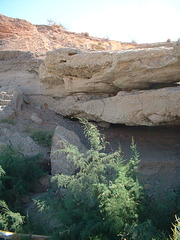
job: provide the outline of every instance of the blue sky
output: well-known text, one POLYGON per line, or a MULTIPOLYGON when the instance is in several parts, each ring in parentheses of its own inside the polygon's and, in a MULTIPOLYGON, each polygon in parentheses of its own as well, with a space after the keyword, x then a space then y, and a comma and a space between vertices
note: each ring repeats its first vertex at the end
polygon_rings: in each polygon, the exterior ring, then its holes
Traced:
POLYGON ((139 43, 146 42, 156 42, 165 41, 169 38, 172 40, 177 40, 180 36, 180 29, 179 25, 180 19, 180 0, 88 0, 90 1, 84 0, 0 0, 0 13, 9 17, 20 18, 29 21, 34 24, 47 24, 47 20, 51 19, 67 28, 68 30, 81 33, 82 32, 89 32, 90 35, 100 37, 108 37, 112 40, 125 41, 129 42, 133 40, 139 43))

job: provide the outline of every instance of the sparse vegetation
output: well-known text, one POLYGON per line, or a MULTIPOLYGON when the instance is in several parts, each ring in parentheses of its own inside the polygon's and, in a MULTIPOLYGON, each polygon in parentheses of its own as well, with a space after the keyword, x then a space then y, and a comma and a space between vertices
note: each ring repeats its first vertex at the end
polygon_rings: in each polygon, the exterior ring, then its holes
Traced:
POLYGON ((26 124, 24 128, 24 132, 30 133, 31 131, 31 129, 30 124, 26 124))
POLYGON ((37 164, 38 156, 32 157, 25 157, 20 154, 14 150, 9 146, 2 148, 0 152, 0 230, 22 231, 22 226, 24 222, 25 218, 19 213, 15 213, 14 211, 19 211, 22 206, 21 201, 21 197, 29 193, 32 187, 37 180, 44 174, 37 164), (13 211, 9 210, 13 208, 13 211))
POLYGON ((61 24, 58 23, 51 19, 48 19, 47 21, 49 26, 51 26, 55 28, 62 29, 60 30, 65 30, 65 27, 61 24))
POLYGON ((37 129, 39 130, 35 130, 31 131, 30 136, 31 138, 39 144, 45 147, 49 147, 51 146, 52 138, 54 133, 55 132, 46 130, 37 129))
POLYGON ((83 32, 82 35, 86 37, 89 37, 89 33, 87 32, 83 32))
POLYGON ((6 119, 2 119, 1 122, 1 123, 5 123, 15 125, 16 123, 15 119, 13 118, 4 118, 6 119))

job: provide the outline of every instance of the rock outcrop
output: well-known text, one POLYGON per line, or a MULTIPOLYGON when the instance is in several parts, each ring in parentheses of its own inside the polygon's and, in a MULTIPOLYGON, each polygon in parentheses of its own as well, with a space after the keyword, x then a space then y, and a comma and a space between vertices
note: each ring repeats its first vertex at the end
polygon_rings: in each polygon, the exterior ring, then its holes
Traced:
POLYGON ((147 90, 127 92, 123 91, 119 92, 116 96, 107 98, 95 99, 91 99, 87 96, 70 96, 63 100, 65 101, 59 100, 58 102, 59 104, 54 105, 54 110, 59 113, 65 116, 78 117, 84 117, 87 119, 99 122, 103 121, 116 124, 122 124, 134 126, 141 125, 151 126, 162 125, 172 125, 180 123, 180 86, 178 87, 166 88, 154 90, 147 90))
MULTIPOLYGON (((131 125, 143 125, 150 126, 179 124, 179 93, 180 71, 180 41, 164 43, 160 48, 156 45, 140 45, 128 50, 114 51, 109 51, 114 48, 105 47, 98 50, 107 50, 105 51, 83 51, 88 49, 75 44, 76 49, 64 48, 52 51, 46 53, 45 59, 41 56, 48 50, 56 48, 48 45, 46 49, 42 47, 41 55, 36 52, 40 50, 31 52, 15 51, 0 51, 0 86, 12 87, 29 97, 30 101, 41 104, 62 115, 76 118, 83 116, 93 121, 131 125)), ((53 29, 56 33, 69 35, 80 36, 73 33, 69 33, 62 28, 55 25, 51 26, 35 26, 23 20, 9 19, 7 17, 0 15, 1 22, 0 33, 7 34, 0 37, 3 39, 19 38, 23 42, 24 36, 21 36, 24 28, 25 35, 27 34, 29 39, 32 37, 37 44, 36 38, 38 33, 42 41, 44 34, 53 29), (16 33, 19 26, 19 35, 16 33)), ((32 46, 28 45, 28 49, 35 48, 32 41, 32 46)), ((89 41, 94 39, 83 35, 89 41)), ((60 47, 72 46, 67 44, 60 47)), ((3 45, 0 45, 0 49, 3 49, 3 45)))
POLYGON ((81 153, 85 153, 87 151, 86 147, 82 144, 78 136, 78 135, 75 134, 75 132, 70 131, 61 126, 57 126, 52 141, 51 154, 50 159, 51 157, 51 174, 54 175, 58 173, 61 174, 61 173, 66 174, 72 174, 75 172, 76 168, 76 166, 71 162, 67 161, 67 155, 61 151, 64 147, 64 142, 68 144, 71 144, 77 147, 81 153))
POLYGON ((7 126, 3 128, 1 125, 0 136, 0 147, 5 146, 10 146, 17 151, 22 154, 22 155, 31 157, 36 155, 41 154, 41 160, 38 161, 46 163, 48 158, 48 157, 46 153, 45 148, 36 144, 34 140, 26 134, 25 133, 16 131, 13 127, 9 127, 9 125, 7 129, 7 126))
POLYGON ((64 84, 67 94, 78 93, 116 93, 121 90, 146 89, 162 86, 166 86, 166 84, 171 84, 180 81, 180 56, 174 48, 165 47, 160 48, 140 49, 129 50, 117 52, 83 52, 71 49, 61 49, 51 52, 47 52, 44 64, 40 69, 40 75, 41 81, 49 84, 50 85, 59 85, 64 84))
POLYGON ((142 125, 151 126, 179 124, 180 114, 180 87, 177 85, 180 80, 180 65, 179 42, 176 42, 173 47, 166 47, 147 49, 129 50, 118 52, 82 52, 78 50, 70 49, 61 49, 52 52, 48 52, 44 62, 40 67, 39 75, 43 85, 52 90, 52 96, 55 88, 54 99, 48 99, 48 103, 49 107, 58 113, 65 116, 78 117, 85 117, 90 120, 97 121, 104 121, 110 123, 132 125, 142 125), (60 89, 59 95, 57 89, 60 89))
POLYGON ((3 88, 0 88, 0 120, 7 119, 15 117, 15 115, 19 114, 21 111, 21 107, 23 102, 22 97, 22 93, 19 91, 12 88, 5 87, 1 87, 3 88))
POLYGON ((35 58, 35 57, 31 52, 13 51, 0 51, 0 86, 5 86, 18 89, 24 93, 22 94, 35 94, 39 93, 41 86, 38 79, 38 69, 40 65, 42 62, 42 60, 35 58))

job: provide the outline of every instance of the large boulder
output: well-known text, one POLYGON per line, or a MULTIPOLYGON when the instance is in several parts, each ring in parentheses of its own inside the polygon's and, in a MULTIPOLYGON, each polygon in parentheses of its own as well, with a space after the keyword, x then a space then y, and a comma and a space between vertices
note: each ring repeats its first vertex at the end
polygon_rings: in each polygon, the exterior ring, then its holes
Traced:
POLYGON ((52 175, 64 173, 62 174, 72 174, 75 172, 76 168, 74 164, 69 162, 65 153, 64 153, 60 150, 64 149, 64 142, 68 143, 66 144, 71 144, 77 147, 81 153, 85 153, 87 151, 86 147, 82 144, 78 136, 75 132, 67 130, 67 129, 61 126, 57 126, 55 130, 55 133, 52 140, 51 155, 50 154, 51 164, 51 173, 52 175))
POLYGON ((2 87, 1 89, 0 87, 0 120, 12 118, 13 117, 21 112, 21 107, 23 102, 22 97, 22 93, 19 91, 10 87, 11 88, 6 87, 2 87))
POLYGON ((40 146, 30 137, 24 132, 19 132, 15 130, 15 127, 11 126, 8 127, 10 128, 7 128, 1 124, 0 137, 0 148, 3 146, 10 146, 15 150, 22 154, 22 155, 31 157, 36 155, 41 154, 41 157, 39 161, 41 163, 47 163, 49 158, 46 150, 44 147, 40 146))

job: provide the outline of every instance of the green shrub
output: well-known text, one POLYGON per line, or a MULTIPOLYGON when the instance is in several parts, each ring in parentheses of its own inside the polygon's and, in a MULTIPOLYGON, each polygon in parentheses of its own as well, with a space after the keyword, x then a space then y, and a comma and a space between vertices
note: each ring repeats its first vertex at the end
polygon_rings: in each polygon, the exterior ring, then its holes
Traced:
POLYGON ((0 200, 0 229, 7 231, 17 231, 21 228, 24 221, 24 217, 21 216, 20 213, 15 213, 10 210, 5 202, 0 200))
POLYGON ((40 129, 38 130, 33 130, 30 135, 31 138, 39 144, 44 146, 46 147, 50 147, 51 145, 52 139, 54 132, 52 131, 45 131, 40 129))
POLYGON ((145 195, 144 199, 141 206, 141 211, 139 214, 141 221, 146 221, 146 219, 151 219, 151 221, 154 227, 160 231, 163 231, 167 233, 167 235, 170 233, 171 229, 171 223, 173 222, 175 214, 179 215, 180 213, 180 193, 178 190, 174 191, 175 190, 163 191, 160 187, 159 189, 155 189, 155 193, 151 196, 145 195))
POLYGON ((43 175, 43 171, 41 170, 37 164, 37 160, 39 159, 39 156, 31 157, 26 157, 12 149, 13 148, 9 146, 1 149, 0 154, 0 164, 3 170, 1 173, 1 178, 0 185, 1 189, 0 194, 0 198, 4 200, 9 204, 7 205, 15 206, 15 205, 18 201, 20 196, 29 193, 33 185, 39 178, 39 177, 43 175), (7 174, 3 174, 4 171, 7 174))
MULTIPOLYGON (((4 201, 0 200, 0 229, 5 230, 12 230, 16 231, 22 226, 23 222, 23 218, 19 213, 15 213, 9 210, 8 206, 7 205, 4 201)), ((1 192, 3 187, 2 184, 1 178, 6 174, 0 164, 0 192, 1 192)))
MULTIPOLYGON (((54 176, 52 180, 54 184, 57 183, 57 189, 54 190, 57 196, 55 200, 46 200, 46 214, 51 214, 53 208, 56 209, 56 213, 58 216, 58 220, 61 224, 56 228, 55 226, 53 230, 57 239, 112 239, 120 239, 129 235, 128 228, 135 226, 138 218, 138 210, 139 202, 142 196, 142 188, 139 183, 137 177, 137 173, 139 158, 134 142, 133 141, 131 147, 133 154, 129 161, 123 159, 120 148, 118 151, 108 154, 105 153, 105 143, 104 138, 99 132, 96 127, 85 120, 81 120, 85 127, 85 135, 88 137, 91 147, 86 154, 81 154, 76 147, 65 142, 63 152, 67 154, 68 161, 73 162, 77 169, 78 169, 76 174, 71 176, 62 174, 54 176)), ((40 207, 38 211, 42 211, 40 207)))

